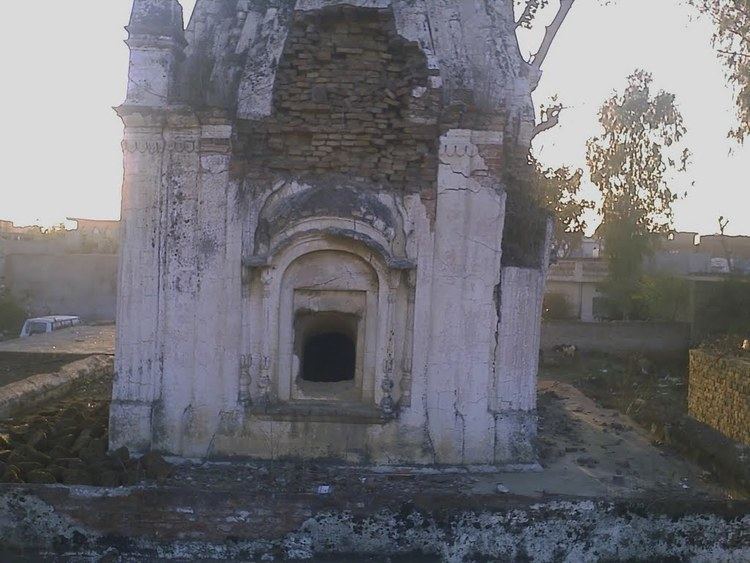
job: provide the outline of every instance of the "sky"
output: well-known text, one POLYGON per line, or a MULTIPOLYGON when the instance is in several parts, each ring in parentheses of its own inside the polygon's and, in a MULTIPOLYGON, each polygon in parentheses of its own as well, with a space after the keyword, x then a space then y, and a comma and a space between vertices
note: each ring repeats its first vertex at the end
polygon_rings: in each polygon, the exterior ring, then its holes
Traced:
MULTIPOLYGON (((67 217, 118 219, 122 166, 122 124, 112 109, 124 101, 128 59, 127 47, 123 43, 132 0, 48 0, 40 2, 16 2, 4 7, 0 28, 0 61, 4 87, 0 96, 0 217, 21 224, 57 225, 67 217)), ((622 0, 604 7, 596 0, 577 0, 544 65, 544 76, 534 97, 538 106, 557 94, 566 107, 560 126, 538 137, 534 149, 544 165, 585 167, 585 141, 598 132, 597 113, 603 101, 625 85, 626 77, 638 67, 654 73, 654 87, 675 93, 689 131, 686 141, 694 154, 688 178, 695 183, 687 198, 675 205, 675 228, 708 234, 716 231, 719 214, 730 218, 728 234, 750 234, 750 146, 743 148, 726 137, 736 118, 731 93, 724 76, 724 69, 710 46, 711 24, 695 19, 683 0, 622 0)), ((522 52, 532 53, 539 38, 532 34, 522 37, 522 52)), ((183 0, 186 23, 195 2, 183 0)), ((554 5, 541 18, 540 25, 554 15, 554 5)), ((586 196, 596 196, 593 186, 585 186, 586 196)), ((590 227, 595 227, 596 217, 589 217, 590 227)))

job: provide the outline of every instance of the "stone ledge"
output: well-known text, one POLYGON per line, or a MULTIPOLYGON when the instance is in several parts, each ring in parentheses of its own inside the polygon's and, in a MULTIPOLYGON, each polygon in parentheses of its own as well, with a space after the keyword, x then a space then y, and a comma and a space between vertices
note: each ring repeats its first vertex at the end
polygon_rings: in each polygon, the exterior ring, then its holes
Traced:
POLYGON ((324 422, 362 424, 385 424, 394 420, 395 416, 387 416, 374 406, 360 404, 305 401, 271 405, 264 407, 247 407, 247 413, 262 419, 281 421, 324 422))
POLYGON ((63 367, 56 373, 34 375, 25 379, 0 388, 0 418, 7 418, 44 402, 61 396, 67 393, 74 384, 95 380, 107 375, 111 375, 114 369, 114 357, 100 355, 73 362, 63 367))
POLYGON ((445 561, 494 560, 656 560, 660 559, 745 560, 750 559, 749 503, 725 502, 676 501, 672 498, 624 501, 553 498, 541 502, 518 497, 444 495, 412 500, 372 494, 369 499, 339 499, 313 494, 253 494, 166 487, 111 489, 83 487, 0 485, 0 555, 10 559, 15 555, 70 558, 109 555, 135 559, 292 560, 336 556, 357 560, 371 556, 431 556, 445 561))

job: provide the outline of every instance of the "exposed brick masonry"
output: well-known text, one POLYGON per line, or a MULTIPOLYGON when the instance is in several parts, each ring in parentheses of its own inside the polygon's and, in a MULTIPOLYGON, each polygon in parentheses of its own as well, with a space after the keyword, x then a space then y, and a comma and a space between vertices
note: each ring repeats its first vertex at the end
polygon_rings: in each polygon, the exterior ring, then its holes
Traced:
POLYGON ((315 175, 338 173, 417 192, 433 186, 437 176, 437 149, 441 103, 441 90, 431 87, 425 58, 418 46, 398 37, 390 10, 358 9, 344 6, 308 14, 297 13, 279 66, 274 93, 274 116, 267 121, 246 124, 246 149, 252 168, 315 175))
POLYGON ((713 427, 734 440, 750 445, 750 361, 727 358, 720 358, 700 350, 692 350, 690 354, 690 374, 688 404, 690 414, 697 419, 713 427))

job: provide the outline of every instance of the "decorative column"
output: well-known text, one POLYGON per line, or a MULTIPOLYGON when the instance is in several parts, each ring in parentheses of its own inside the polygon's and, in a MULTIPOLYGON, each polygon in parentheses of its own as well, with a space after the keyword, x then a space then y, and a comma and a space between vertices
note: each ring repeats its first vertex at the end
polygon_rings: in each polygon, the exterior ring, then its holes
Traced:
MULTIPOLYGON (((197 291, 189 309, 192 313, 195 327, 193 345, 190 352, 194 359, 192 389, 190 401, 192 420, 184 420, 181 435, 186 444, 179 450, 182 456, 210 456, 213 437, 217 431, 220 414, 236 409, 239 392, 240 359, 237 352, 241 349, 241 243, 235 239, 240 236, 236 189, 230 174, 232 151, 233 124, 228 117, 219 112, 215 114, 201 114, 200 142, 197 171, 196 210, 194 221, 190 226, 193 232, 194 275, 197 279, 197 291)), ((181 372, 168 374, 174 385, 181 385, 181 372)))
POLYGON ((124 176, 121 213, 121 232, 117 328, 116 370, 110 418, 110 447, 127 446, 137 452, 151 448, 153 404, 160 398, 163 357, 161 335, 163 289, 161 285, 164 248, 162 206, 164 196, 163 173, 165 147, 164 132, 166 114, 174 82, 174 70, 185 44, 182 29, 182 10, 177 0, 135 0, 128 31, 128 44, 131 50, 127 100, 117 111, 125 125, 123 146, 124 158, 124 176))
POLYGON ((437 209, 434 231, 434 248, 430 330, 431 337, 427 374, 427 402, 428 428, 438 464, 491 464, 494 457, 494 419, 489 409, 489 392, 493 385, 497 322, 496 294, 501 272, 502 239, 505 215, 505 193, 491 176, 477 145, 502 145, 502 133, 452 129, 441 138, 437 209))

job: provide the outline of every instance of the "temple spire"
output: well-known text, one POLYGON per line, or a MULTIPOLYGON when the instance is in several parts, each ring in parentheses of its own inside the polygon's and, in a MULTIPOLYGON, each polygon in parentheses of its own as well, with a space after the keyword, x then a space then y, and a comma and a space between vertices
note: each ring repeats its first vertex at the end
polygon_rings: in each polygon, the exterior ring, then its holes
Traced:
POLYGON ((128 89, 126 105, 135 106, 163 107, 169 104, 170 98, 174 97, 175 66, 184 56, 185 39, 184 34, 182 8, 177 0, 135 0, 129 24, 126 28, 129 34, 127 42, 131 52, 130 59, 128 89))

